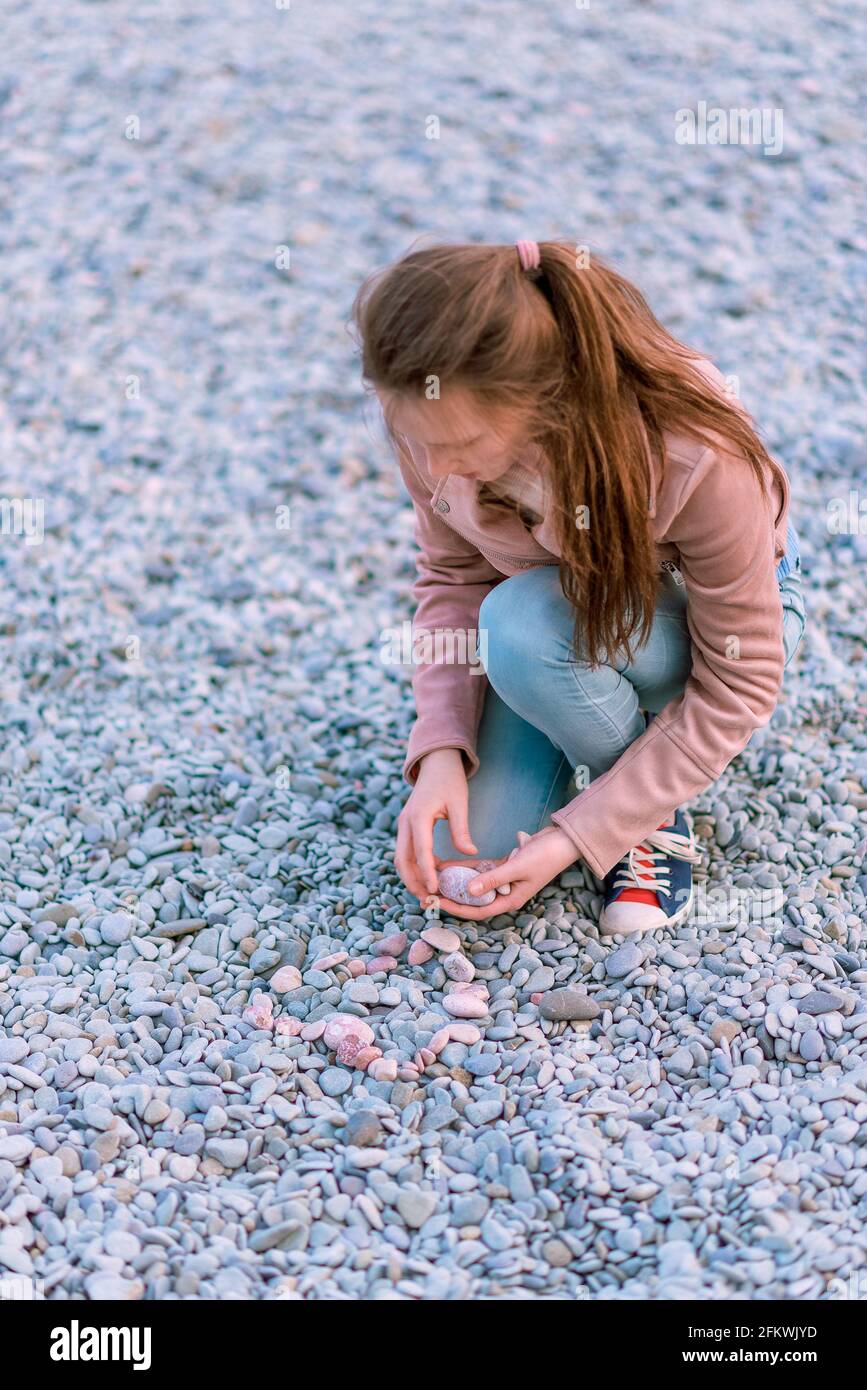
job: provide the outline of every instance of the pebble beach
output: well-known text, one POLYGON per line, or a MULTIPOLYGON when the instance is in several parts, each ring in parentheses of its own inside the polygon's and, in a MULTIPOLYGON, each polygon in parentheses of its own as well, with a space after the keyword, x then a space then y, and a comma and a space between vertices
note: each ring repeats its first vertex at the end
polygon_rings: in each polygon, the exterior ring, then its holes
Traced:
POLYGON ((522 0, 261 5, 75 0, 42 14, 9 0, 0 99, 2 173, 0 415, 5 499, 32 499, 32 530, 0 536, 0 1294, 22 1280, 51 1300, 810 1300, 867 1295, 867 523, 863 330, 867 158, 862 101, 867 35, 854 6, 733 3, 698 13, 686 0, 577 5, 522 0), (413 715, 408 668, 383 660, 384 636, 411 618, 412 511, 360 372, 347 321, 358 284, 420 238, 501 242, 569 235, 637 281, 664 324, 719 365, 790 473, 809 624, 774 717, 691 810, 703 855, 694 915, 674 931, 615 943, 598 937, 599 885, 579 863, 515 915, 478 923, 426 914, 393 869, 403 753, 413 715), (771 143, 680 143, 676 113, 699 105, 783 112, 771 143))

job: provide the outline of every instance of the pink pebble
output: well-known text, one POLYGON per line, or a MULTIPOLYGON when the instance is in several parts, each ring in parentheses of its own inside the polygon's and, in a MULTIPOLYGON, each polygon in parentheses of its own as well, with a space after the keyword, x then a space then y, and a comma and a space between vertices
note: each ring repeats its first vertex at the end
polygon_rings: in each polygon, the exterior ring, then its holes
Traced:
POLYGON ((364 961, 357 959, 349 959, 346 964, 346 969, 352 977, 357 977, 365 973, 366 965, 364 961))
POLYGON ((449 1014, 459 1018, 478 1018, 486 1016, 488 1012, 487 1004, 476 995, 468 992, 450 993, 443 1000, 443 1006, 449 1014))
POLYGON ((541 1001, 543 997, 543 992, 535 992, 530 995, 530 1000, 534 1005, 538 1005, 541 1001))
POLYGON ((437 1031, 431 1039, 428 1045, 428 1049, 436 1055, 441 1052, 451 1039, 450 1027, 446 1027, 437 1031))
POLYGON ((349 958, 346 951, 340 951, 318 959, 314 963, 315 969, 326 970, 344 962, 349 958))
POLYGON ((483 999, 489 998, 489 991, 487 985, 482 981, 474 982, 465 981, 463 982, 455 982, 451 992, 457 994, 470 994, 483 999))
POLYGON ((355 1066, 358 1055, 365 1051, 367 1046, 363 1039, 355 1035, 347 1035, 341 1039, 336 1048, 337 1060, 347 1066, 355 1066))
POLYGON ((471 960, 460 951, 456 951, 445 957, 441 962, 446 975, 449 979, 459 982, 471 982, 475 975, 475 968, 471 960))
POLYGON ((450 1040, 463 1043, 467 1045, 471 1045, 481 1040, 482 1034, 476 1026, 469 1023, 453 1023, 448 1025, 446 1029, 440 1030, 442 1032, 447 1032, 450 1040))
POLYGON ((413 1065, 409 1063, 405 1063, 398 1071, 398 1075, 401 1080, 406 1082, 417 1081, 419 1076, 418 1069, 413 1065))
POLYGON ((363 1046, 374 1044, 375 1038, 373 1030, 361 1019, 353 1015, 337 1013, 332 1015, 324 1021, 323 1036, 328 1047, 335 1048, 347 1037, 353 1037, 359 1039, 363 1046))
POLYGON ((438 871, 438 891, 441 896, 453 902, 474 906, 483 906, 488 905, 495 900, 496 893, 492 890, 479 896, 471 895, 468 885, 485 871, 479 868, 462 865, 448 865, 438 871))
POLYGON ((408 962, 412 965, 423 965, 433 958, 435 953, 432 947, 425 941, 419 939, 415 941, 409 949, 408 958, 408 962))
POLYGON ((397 1079, 398 1069, 396 1059, 378 1058, 371 1062, 368 1068, 368 1076, 377 1081, 393 1081, 397 1079))
POLYGON ((421 934, 422 939, 431 946, 440 951, 450 953, 459 949, 461 944, 460 938, 456 932, 450 929, 434 925, 424 930, 421 934))
POLYGON ((416 1055, 416 1065, 420 1057, 422 1063, 421 1070, 435 1062, 436 1058, 436 1054, 426 1047, 421 1047, 416 1055))
MULTIPOLYGON (((357 1068, 363 1070, 367 1069, 370 1064, 382 1057, 382 1049, 372 1046, 367 1046, 358 1051, 353 1060, 353 1065, 357 1068)), ((338 1049, 338 1057, 341 1055, 338 1049)))
POLYGON ((278 993, 284 993, 302 987, 302 977, 300 972, 295 966, 287 965, 277 970, 270 980, 271 988, 278 993))
POLYGON ((273 1002, 270 996, 259 994, 250 1002, 243 1012, 242 1017, 245 1022, 258 1029, 269 1030, 274 1027, 273 1014, 273 1002))
POLYGON ((299 1019, 291 1016, 283 1016, 277 1020, 276 1027, 276 1032, 281 1035, 298 1036, 302 1033, 303 1027, 299 1019))
POLYGON ((383 972, 388 972, 394 969, 398 963, 395 957, 390 955, 381 955, 371 959, 367 963, 366 970, 368 974, 373 974, 383 972))
POLYGON ((400 931, 384 938, 378 943, 378 950, 384 955, 389 955, 399 958, 403 953, 406 948, 408 939, 407 932, 400 931))
POLYGON ((302 1027, 300 1035, 303 1041, 315 1041, 322 1037, 325 1031, 326 1025, 326 1020, 318 1020, 311 1024, 306 1025, 302 1027))

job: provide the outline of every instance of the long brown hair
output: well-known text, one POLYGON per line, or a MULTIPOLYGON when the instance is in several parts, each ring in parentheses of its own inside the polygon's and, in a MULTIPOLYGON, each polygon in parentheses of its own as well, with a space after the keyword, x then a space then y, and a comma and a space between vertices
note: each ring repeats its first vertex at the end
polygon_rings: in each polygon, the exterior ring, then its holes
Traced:
POLYGON ((447 245, 415 250, 364 282, 354 303, 353 320, 361 345, 363 377, 371 386, 391 393, 423 395, 429 378, 468 389, 479 405, 511 405, 527 413, 533 440, 543 449, 552 473, 562 589, 575 611, 575 651, 592 664, 631 651, 647 639, 658 596, 658 565, 649 517, 651 453, 665 466, 664 432, 673 430, 741 456, 754 469, 763 490, 775 466, 745 412, 705 379, 692 352, 663 329, 637 288, 601 261, 564 241, 540 242, 541 265, 537 273, 523 271, 514 245, 447 245))

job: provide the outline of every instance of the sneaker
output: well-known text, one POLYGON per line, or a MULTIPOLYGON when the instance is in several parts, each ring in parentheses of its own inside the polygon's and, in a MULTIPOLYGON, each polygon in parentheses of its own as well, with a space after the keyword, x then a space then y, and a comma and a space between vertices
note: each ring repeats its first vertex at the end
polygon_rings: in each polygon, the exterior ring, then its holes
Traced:
POLYGON ((601 935, 632 935, 661 928, 673 927, 687 917, 693 901, 692 865, 702 858, 695 845, 691 821, 684 811, 678 811, 672 823, 658 828, 621 860, 605 878, 604 904, 599 926, 601 935))

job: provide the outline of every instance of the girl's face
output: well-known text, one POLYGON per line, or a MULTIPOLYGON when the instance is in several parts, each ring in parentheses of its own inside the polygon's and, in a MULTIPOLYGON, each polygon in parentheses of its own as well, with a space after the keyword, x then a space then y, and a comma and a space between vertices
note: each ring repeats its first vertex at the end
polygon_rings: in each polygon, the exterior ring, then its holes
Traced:
POLYGON ((437 480, 452 474, 484 482, 492 481, 504 473, 526 447, 528 441, 527 416, 513 408, 481 405, 466 388, 453 387, 437 399, 379 392, 380 401, 395 432, 405 435, 423 449, 430 474, 437 480))

